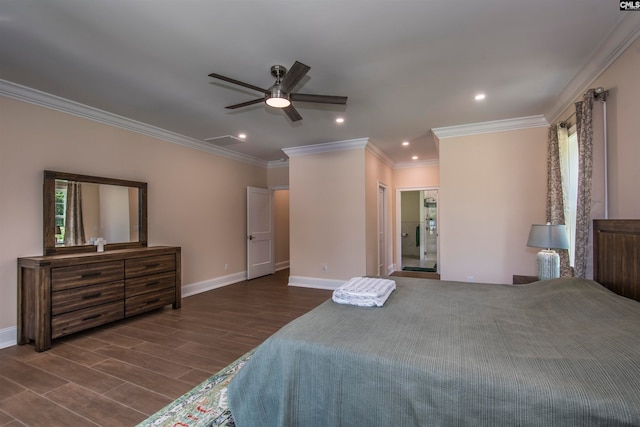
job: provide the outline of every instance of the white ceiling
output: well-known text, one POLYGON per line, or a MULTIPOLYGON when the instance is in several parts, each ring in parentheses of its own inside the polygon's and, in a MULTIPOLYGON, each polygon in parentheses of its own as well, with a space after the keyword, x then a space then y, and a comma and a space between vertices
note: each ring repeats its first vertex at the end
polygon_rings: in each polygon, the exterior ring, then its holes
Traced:
POLYGON ((558 99, 628 13, 619 11, 617 2, 598 0, 477 0, 464 2, 445 0, 256 0, 0 0, 0 78, 198 140, 225 135, 248 134, 247 141, 227 148, 267 162, 285 158, 282 148, 368 137, 396 163, 410 162, 413 154, 421 160, 434 159, 438 156, 431 132, 433 128, 546 114, 557 108, 558 99), (282 112, 261 104, 230 111, 223 107, 260 97, 259 93, 207 77, 213 72, 265 88, 274 83, 269 67, 277 63, 289 68, 296 59, 312 68, 295 91, 306 93, 349 96, 347 106, 294 103, 304 120, 292 123, 282 112), (477 92, 487 93, 484 102, 473 101, 477 92), (338 116, 346 118, 343 125, 334 123, 338 116), (401 146, 403 139, 412 142, 408 149, 401 146))

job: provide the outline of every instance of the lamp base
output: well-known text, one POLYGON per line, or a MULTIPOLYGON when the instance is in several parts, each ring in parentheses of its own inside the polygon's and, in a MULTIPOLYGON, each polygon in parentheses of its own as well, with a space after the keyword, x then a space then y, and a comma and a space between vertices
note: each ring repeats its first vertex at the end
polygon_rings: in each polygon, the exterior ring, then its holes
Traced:
POLYGON ((539 280, 545 280, 552 279, 560 277, 560 259, 559 254, 552 250, 541 250, 537 255, 538 277, 539 280))

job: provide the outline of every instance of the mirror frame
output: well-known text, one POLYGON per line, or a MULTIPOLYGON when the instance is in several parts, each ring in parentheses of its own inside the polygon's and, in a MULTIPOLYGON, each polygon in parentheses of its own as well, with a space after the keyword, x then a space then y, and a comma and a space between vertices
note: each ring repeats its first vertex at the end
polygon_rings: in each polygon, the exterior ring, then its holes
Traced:
POLYGON ((56 246, 55 235, 55 180, 63 180, 132 187, 138 188, 138 213, 139 239, 135 242, 109 243, 105 244, 105 251, 123 249, 147 247, 147 183, 143 182, 124 180, 44 170, 43 199, 43 252, 46 255, 97 252, 97 246, 93 245, 61 246, 56 246))

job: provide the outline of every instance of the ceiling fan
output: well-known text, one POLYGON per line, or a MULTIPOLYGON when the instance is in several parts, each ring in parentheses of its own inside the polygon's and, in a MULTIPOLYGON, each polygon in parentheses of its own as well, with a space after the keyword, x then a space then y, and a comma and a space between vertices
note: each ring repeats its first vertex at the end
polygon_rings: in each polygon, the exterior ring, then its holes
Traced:
POLYGON ((293 122, 303 119, 292 104, 292 101, 318 103, 338 104, 343 105, 347 103, 347 97, 340 96, 320 95, 296 93, 290 92, 304 77, 311 67, 296 61, 288 72, 283 65, 275 65, 271 67, 271 75, 276 78, 276 82, 269 89, 265 89, 214 73, 209 74, 209 77, 218 79, 264 93, 264 97, 241 103, 228 106, 224 108, 231 109, 235 109, 263 102, 272 107, 281 108, 289 118, 293 122))

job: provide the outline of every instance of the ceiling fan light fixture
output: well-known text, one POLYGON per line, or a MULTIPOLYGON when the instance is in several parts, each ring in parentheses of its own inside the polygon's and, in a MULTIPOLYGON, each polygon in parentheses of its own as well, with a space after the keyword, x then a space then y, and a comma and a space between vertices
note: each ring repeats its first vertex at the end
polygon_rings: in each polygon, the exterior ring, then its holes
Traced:
POLYGON ((232 110, 257 104, 264 102, 271 107, 281 109, 292 122, 302 120, 302 117, 293 106, 292 101, 301 102, 345 105, 348 97, 297 93, 299 92, 293 92, 295 88, 305 77, 310 67, 296 60, 290 70, 280 65, 275 65, 271 67, 271 75, 276 78, 276 82, 268 90, 263 88, 215 73, 210 73, 209 77, 215 78, 230 83, 234 84, 259 92, 264 95, 259 98, 224 107, 232 110))
POLYGON ((281 97, 271 97, 266 99, 266 104, 272 107, 279 108, 285 108, 291 105, 291 103, 287 98, 281 97))
POLYGON ((281 91, 277 84, 270 89, 270 94, 265 101, 267 105, 276 108, 285 108, 291 105, 288 95, 281 91))

